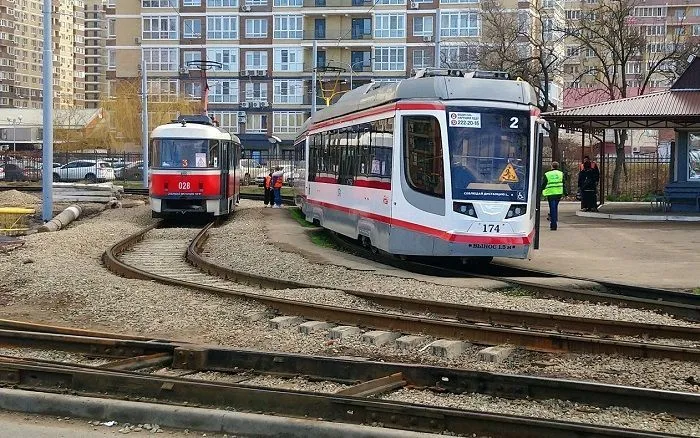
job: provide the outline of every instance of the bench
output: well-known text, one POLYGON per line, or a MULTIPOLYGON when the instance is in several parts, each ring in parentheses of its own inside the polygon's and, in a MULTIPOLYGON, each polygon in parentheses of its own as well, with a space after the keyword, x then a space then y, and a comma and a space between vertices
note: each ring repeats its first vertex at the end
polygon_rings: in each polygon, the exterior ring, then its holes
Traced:
POLYGON ((651 198, 650 203, 650 208, 652 212, 658 209, 664 212, 669 212, 671 205, 670 200, 667 196, 662 194, 663 195, 656 195, 651 198))
POLYGON ((668 204, 670 210, 677 211, 696 212, 700 211, 700 186, 696 185, 668 185, 665 190, 663 197, 666 199, 662 200, 668 204))

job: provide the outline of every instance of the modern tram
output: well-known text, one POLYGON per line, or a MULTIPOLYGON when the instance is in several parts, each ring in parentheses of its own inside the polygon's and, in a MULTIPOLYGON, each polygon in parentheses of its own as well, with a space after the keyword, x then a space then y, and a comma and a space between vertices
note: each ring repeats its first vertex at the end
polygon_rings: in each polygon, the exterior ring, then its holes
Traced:
POLYGON ((216 126, 213 120, 206 115, 182 116, 170 123, 156 127, 151 133, 149 179, 149 194, 153 217, 167 217, 177 215, 205 214, 216 217, 225 216, 232 212, 239 197, 239 160, 241 156, 241 146, 239 138, 216 126))
POLYGON ((428 69, 420 71, 415 77, 390 84, 370 83, 348 92, 336 103, 312 115, 302 127, 295 142, 295 153, 300 176, 296 183, 296 199, 308 221, 391 254, 407 256, 454 256, 466 261, 489 261, 494 257, 528 258, 532 250, 536 224, 537 177, 542 126, 535 91, 526 81, 510 79, 504 72, 463 72, 456 70, 428 69))

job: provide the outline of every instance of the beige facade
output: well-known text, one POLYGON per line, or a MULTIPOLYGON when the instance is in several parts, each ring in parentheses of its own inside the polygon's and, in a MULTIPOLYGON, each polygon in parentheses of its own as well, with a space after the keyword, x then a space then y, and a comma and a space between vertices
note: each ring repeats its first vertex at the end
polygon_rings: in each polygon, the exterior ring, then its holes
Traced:
MULTIPOLYGON (((42 0, 0 0, 0 107, 9 108, 41 108, 42 104, 43 25, 42 0)), ((82 109, 85 105, 85 91, 84 4, 82 0, 63 0, 54 2, 52 27, 54 48, 53 71, 55 102, 57 108, 77 107, 82 109)))

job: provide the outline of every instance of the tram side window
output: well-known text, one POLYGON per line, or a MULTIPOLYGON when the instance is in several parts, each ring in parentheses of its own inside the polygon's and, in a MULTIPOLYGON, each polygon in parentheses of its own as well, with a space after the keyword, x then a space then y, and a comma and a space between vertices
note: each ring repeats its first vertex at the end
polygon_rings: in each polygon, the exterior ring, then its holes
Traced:
POLYGON ((371 160, 369 164, 369 173, 373 176, 379 176, 383 178, 388 178, 391 176, 392 160, 393 136, 393 119, 389 118, 371 122, 371 160))
MULTIPOLYGON (((219 160, 219 156, 220 142, 217 140, 211 140, 209 146, 207 157, 207 167, 218 167, 219 160)), ((197 167, 206 167, 201 165, 202 163, 198 160, 196 162, 197 167)), ((225 147, 223 150, 224 154, 226 150, 225 147)))
POLYGON ((442 145, 439 121, 433 116, 405 116, 404 121, 404 149, 406 177, 408 184, 414 189, 429 195, 444 198, 444 173, 442 145))

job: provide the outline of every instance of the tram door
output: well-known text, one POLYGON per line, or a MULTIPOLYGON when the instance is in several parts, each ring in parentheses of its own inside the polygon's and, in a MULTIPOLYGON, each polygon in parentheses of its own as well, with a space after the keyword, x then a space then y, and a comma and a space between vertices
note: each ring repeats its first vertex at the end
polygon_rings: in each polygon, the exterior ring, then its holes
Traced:
POLYGON ((230 149, 228 141, 222 141, 219 151, 219 166, 221 170, 220 175, 220 190, 219 194, 220 198, 220 206, 219 210, 223 214, 229 213, 229 198, 231 195, 229 187, 229 165, 230 159, 229 157, 230 149))

